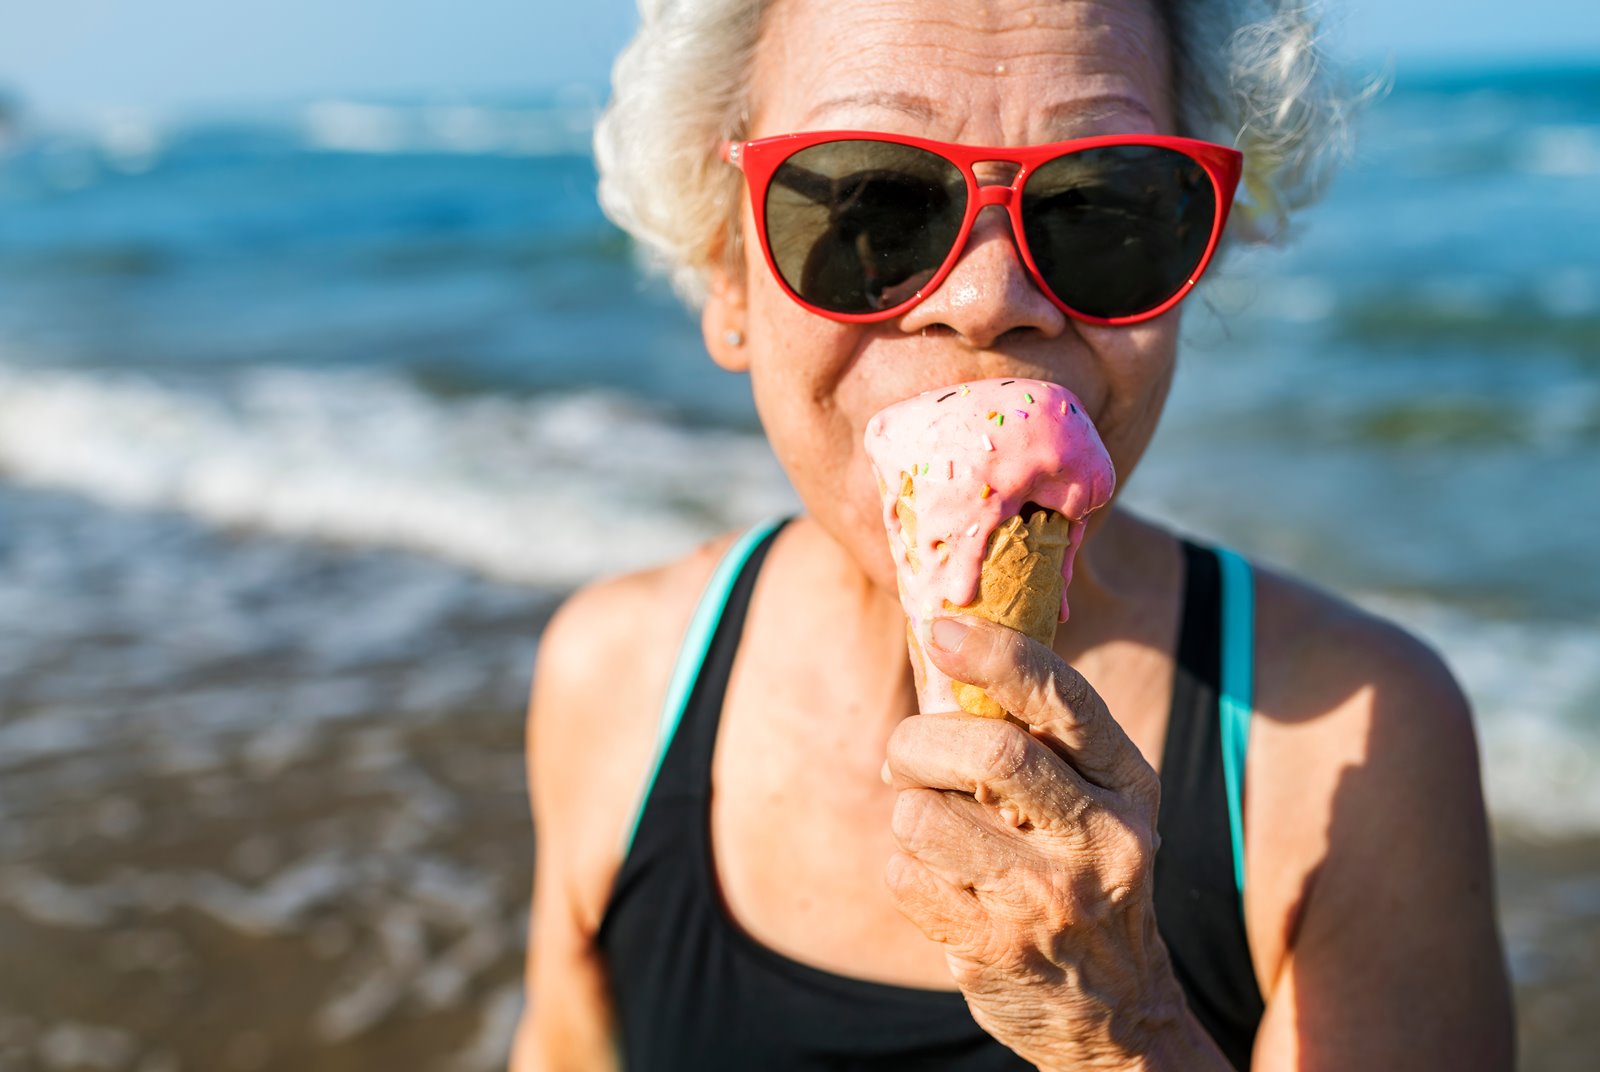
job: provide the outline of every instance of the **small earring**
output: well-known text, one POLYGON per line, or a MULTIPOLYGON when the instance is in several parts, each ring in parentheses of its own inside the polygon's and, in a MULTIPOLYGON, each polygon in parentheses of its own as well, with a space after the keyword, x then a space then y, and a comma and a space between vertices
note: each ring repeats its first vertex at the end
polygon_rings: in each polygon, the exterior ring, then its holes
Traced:
POLYGON ((728 345, 737 347, 742 345, 744 340, 743 334, 736 329, 728 329, 724 335, 724 340, 728 345))

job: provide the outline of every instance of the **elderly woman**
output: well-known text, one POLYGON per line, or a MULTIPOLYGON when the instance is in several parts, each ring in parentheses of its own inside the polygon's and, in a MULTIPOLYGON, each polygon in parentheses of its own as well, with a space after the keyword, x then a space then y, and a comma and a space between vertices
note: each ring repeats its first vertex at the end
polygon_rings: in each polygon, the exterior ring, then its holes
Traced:
POLYGON ((545 631, 533 680, 528 747, 537 854, 526 1013, 515 1043, 517 1069, 1497 1069, 1511 1066, 1512 1032, 1472 718, 1456 681, 1427 645, 1331 595, 1110 505, 1092 515, 1069 590, 1073 612, 1051 648, 974 617, 937 622, 927 656, 953 678, 983 686, 1017 721, 917 712, 903 614, 862 432, 877 409, 930 388, 982 378, 1025 377, 1061 383, 1084 402, 1125 485, 1151 439, 1175 370, 1181 303, 1233 210, 1229 236, 1263 235, 1309 198, 1339 132, 1342 100, 1314 51, 1315 23, 1296 0, 643 0, 640 31, 615 68, 615 97, 596 134, 604 203, 699 307, 712 360, 749 378, 761 422, 806 509, 798 518, 726 536, 663 568, 594 583, 569 599, 545 631))

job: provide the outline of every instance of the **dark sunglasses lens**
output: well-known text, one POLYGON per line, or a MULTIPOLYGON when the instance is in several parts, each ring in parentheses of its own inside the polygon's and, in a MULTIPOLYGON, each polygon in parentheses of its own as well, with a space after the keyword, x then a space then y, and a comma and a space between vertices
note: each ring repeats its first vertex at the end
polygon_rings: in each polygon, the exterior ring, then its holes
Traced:
POLYGON ((1114 319, 1150 311, 1176 295, 1202 263, 1217 214, 1215 188, 1200 163, 1175 149, 1147 146, 1112 146, 1071 153, 1040 166, 1028 179, 1023 190, 1022 213, 1027 242, 1041 275, 1060 300, 1073 309, 1089 316, 1114 319))
POLYGON ((954 245, 966 207, 967 188, 963 174, 954 164, 932 153, 910 146, 867 140, 846 140, 813 145, 788 157, 773 173, 766 196, 765 223, 769 248, 781 278, 804 300, 834 313, 863 314, 891 308, 911 297, 934 276, 954 245))

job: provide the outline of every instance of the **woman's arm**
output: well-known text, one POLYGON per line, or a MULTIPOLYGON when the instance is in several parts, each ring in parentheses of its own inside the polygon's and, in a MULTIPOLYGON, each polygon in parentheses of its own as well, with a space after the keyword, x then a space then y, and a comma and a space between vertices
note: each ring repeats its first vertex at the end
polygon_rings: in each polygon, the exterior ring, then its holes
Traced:
POLYGON ((541 635, 527 718, 527 767, 536 849, 524 1012, 515 1040, 509 1072, 585 1072, 618 1068, 613 1015, 605 971, 595 940, 621 862, 625 835, 655 752, 660 709, 678 648, 705 583, 737 531, 709 541, 673 564, 590 584, 566 599, 541 635))
POLYGON ((1357 672, 1368 684, 1326 717, 1305 746, 1327 754, 1351 741, 1362 747, 1343 758, 1319 833, 1326 851, 1312 873, 1286 958, 1267 995, 1267 1009, 1256 1042, 1253 1067, 1261 1071, 1364 1068, 1508 1070, 1515 1066, 1512 1004, 1494 909, 1494 880, 1476 742, 1469 705, 1447 667, 1426 645, 1389 624, 1372 619, 1329 640, 1323 671, 1330 679, 1357 672))
POLYGON ((584 1072, 619 1068, 613 1045, 613 1025, 603 966, 595 940, 603 896, 582 855, 591 843, 595 813, 592 791, 584 792, 593 742, 588 715, 593 706, 579 699, 592 693, 595 679, 588 676, 599 653, 605 650, 613 619, 604 604, 614 599, 600 588, 582 590, 563 604, 541 635, 526 723, 526 760, 536 852, 525 986, 526 1002, 514 1043, 509 1072, 584 1072))
POLYGON ((546 854, 541 851, 534 884, 525 990, 528 999, 515 1039, 509 1072, 582 1072, 619 1068, 613 1045, 613 1028, 603 970, 590 934, 585 931, 546 854))
MULTIPOLYGON (((904 851, 890 859, 887 879, 902 911, 947 950, 952 972, 981 1026, 1041 1069, 1194 1070, 1227 1066, 1188 1011, 1156 931, 1150 888, 1159 782, 1088 682, 1041 644, 980 619, 964 619, 966 638, 942 638, 938 622, 928 656, 953 678, 979 685, 1032 728, 952 714, 905 719, 889 741, 888 770, 900 790, 893 833, 904 851)), ((1363 627, 1364 636, 1333 635, 1297 679, 1313 695, 1332 682, 1345 700, 1316 714, 1299 763, 1277 773, 1275 806, 1298 815, 1299 840, 1328 844, 1308 882, 1305 904, 1289 922, 1289 952, 1275 976, 1254 1054, 1258 1071, 1377 1068, 1502 1070, 1512 1067, 1511 1003, 1493 913, 1492 879, 1476 749, 1466 702, 1438 657, 1398 629, 1363 627)))

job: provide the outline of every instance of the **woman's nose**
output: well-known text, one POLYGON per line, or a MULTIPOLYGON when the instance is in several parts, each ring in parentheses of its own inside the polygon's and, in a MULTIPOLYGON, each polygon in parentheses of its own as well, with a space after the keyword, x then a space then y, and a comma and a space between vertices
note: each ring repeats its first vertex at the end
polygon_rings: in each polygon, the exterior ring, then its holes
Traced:
POLYGON ((1002 335, 1020 328, 1031 328, 1052 339, 1067 329, 1067 318, 1036 286, 1021 258, 1006 210, 995 203, 981 209, 955 266, 939 287, 901 318, 902 331, 916 334, 939 324, 956 332, 974 349, 989 349, 1002 335))

